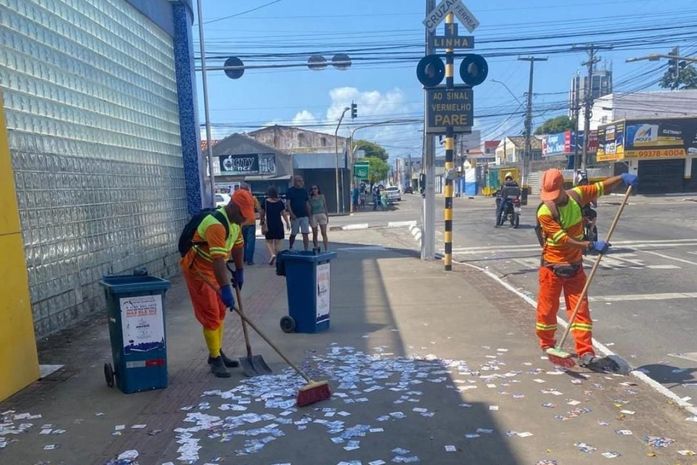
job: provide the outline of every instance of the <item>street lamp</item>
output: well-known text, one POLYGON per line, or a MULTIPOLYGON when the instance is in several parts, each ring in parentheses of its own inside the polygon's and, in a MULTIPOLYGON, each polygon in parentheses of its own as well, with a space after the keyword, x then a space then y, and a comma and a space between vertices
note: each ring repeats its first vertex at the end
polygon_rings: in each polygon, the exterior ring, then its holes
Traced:
POLYGON ((344 117, 347 111, 351 110, 351 107, 345 107, 341 115, 336 128, 335 133, 335 170, 336 192, 336 214, 343 212, 343 197, 340 197, 339 172, 339 162, 338 139, 338 134, 339 128, 344 117), (340 210, 340 198, 342 208, 340 210))
MULTIPOLYGON (((503 86, 519 105, 520 106, 524 105, 516 96, 504 82, 492 79, 489 81, 497 83, 503 86)), ((520 157, 521 161, 521 185, 523 181, 522 177, 525 172, 525 158, 527 154, 522 154, 524 156, 520 157)), ((504 142, 504 156, 505 154, 505 140, 504 142)), ((526 133, 526 137, 528 137, 527 135, 526 133)), ((527 147, 527 142, 526 145, 527 147)))
POLYGON ((523 104, 510 89, 504 82, 498 80, 492 79, 489 81, 492 82, 497 83, 503 86, 516 101, 518 103, 522 106, 523 104))

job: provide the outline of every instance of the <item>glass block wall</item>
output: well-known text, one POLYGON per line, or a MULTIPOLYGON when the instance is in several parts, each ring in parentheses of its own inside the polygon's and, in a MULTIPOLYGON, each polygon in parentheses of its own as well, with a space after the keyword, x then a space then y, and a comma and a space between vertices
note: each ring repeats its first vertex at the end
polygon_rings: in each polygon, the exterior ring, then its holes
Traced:
POLYGON ((146 266, 151 275, 166 276, 177 273, 176 241, 187 215, 172 39, 123 0, 0 0, 0 86, 3 96, 16 184, 37 337, 48 334, 74 323, 88 313, 104 309, 103 292, 98 283, 103 274, 130 273, 135 267, 146 266))

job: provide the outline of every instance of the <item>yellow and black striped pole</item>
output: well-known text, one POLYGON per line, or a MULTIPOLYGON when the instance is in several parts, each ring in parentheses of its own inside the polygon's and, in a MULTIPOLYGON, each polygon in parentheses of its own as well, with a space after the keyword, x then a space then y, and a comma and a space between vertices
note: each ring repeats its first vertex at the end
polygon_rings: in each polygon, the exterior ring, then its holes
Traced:
MULTIPOLYGON (((452 271, 452 246, 453 196, 453 181, 451 173, 454 168, 454 129, 452 125, 446 127, 445 148, 445 174, 446 172, 444 192, 445 197, 444 220, 444 255, 443 259, 445 271, 452 271)), ((450 48, 446 50, 446 64, 445 69, 446 89, 454 89, 454 60, 453 49, 450 48)), ((454 21, 454 15, 452 12, 447 14, 445 21, 446 30, 454 21)))

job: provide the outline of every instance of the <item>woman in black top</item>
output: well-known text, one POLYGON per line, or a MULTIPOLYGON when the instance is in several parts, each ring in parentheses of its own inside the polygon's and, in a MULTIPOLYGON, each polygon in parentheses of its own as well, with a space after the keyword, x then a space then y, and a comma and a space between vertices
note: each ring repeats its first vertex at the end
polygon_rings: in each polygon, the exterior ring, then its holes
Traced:
POLYGON ((284 232, 283 223, 285 222, 286 228, 290 228, 284 202, 279 198, 277 189, 271 185, 267 191, 266 198, 261 207, 260 224, 266 239, 266 243, 270 256, 269 264, 273 265, 275 261, 278 251, 284 239, 284 232))

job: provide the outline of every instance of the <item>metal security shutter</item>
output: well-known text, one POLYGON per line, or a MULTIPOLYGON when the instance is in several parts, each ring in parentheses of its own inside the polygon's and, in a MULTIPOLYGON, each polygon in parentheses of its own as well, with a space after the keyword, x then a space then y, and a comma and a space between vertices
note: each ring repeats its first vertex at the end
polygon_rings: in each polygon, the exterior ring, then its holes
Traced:
POLYGON ((639 189, 639 193, 646 194, 676 193, 683 191, 684 160, 680 159, 672 160, 645 160, 639 161, 639 169, 638 173, 640 181, 639 189))

